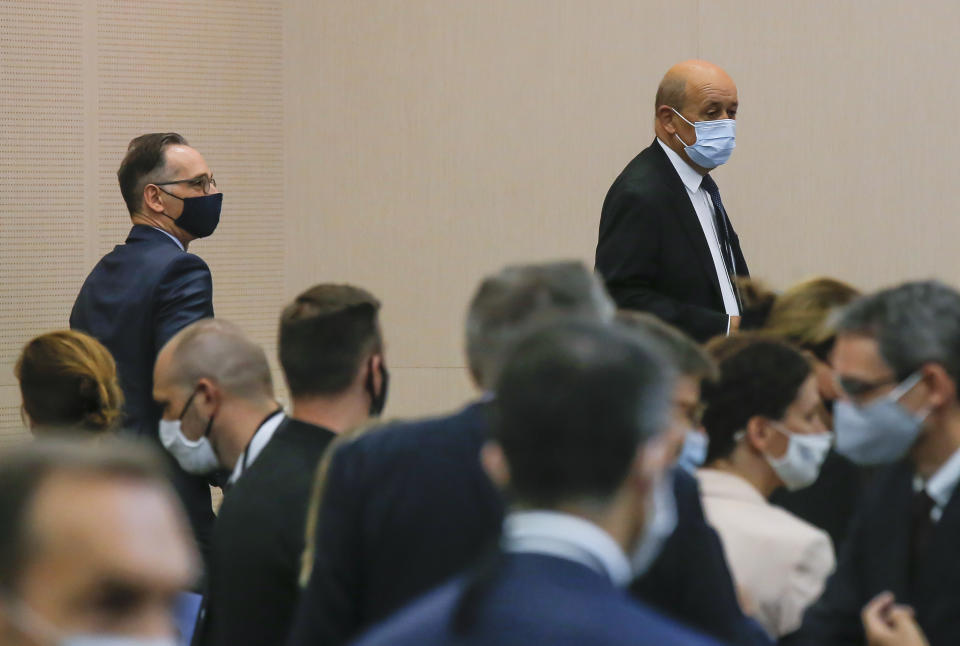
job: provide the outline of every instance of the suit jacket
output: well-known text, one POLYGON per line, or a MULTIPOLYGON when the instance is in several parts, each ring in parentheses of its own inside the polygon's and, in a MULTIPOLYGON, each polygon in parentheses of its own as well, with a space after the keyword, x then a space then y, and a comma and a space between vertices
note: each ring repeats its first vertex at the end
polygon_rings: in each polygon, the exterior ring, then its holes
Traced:
POLYGON ((712 636, 726 643, 742 646, 769 646, 772 642, 759 624, 743 615, 720 540, 715 530, 706 522, 700 500, 700 493, 696 478, 677 467, 674 471, 674 490, 677 506, 677 527, 648 571, 631 585, 631 592, 637 599, 676 620, 712 636))
MULTIPOLYGON (((148 226, 134 225, 123 245, 118 245, 98 262, 85 281, 77 297, 70 316, 70 328, 85 332, 98 339, 111 353, 116 361, 120 385, 124 394, 125 431, 159 444, 158 427, 161 411, 152 398, 153 370, 156 356, 165 343, 180 330, 195 321, 214 316, 211 274, 205 262, 197 256, 183 251, 167 234, 148 226)), ((176 461, 164 451, 175 486, 183 501, 201 549, 206 550, 214 517, 207 479, 185 473, 176 461)))
POLYGON ((859 614, 863 606, 877 594, 888 590, 894 593, 899 602, 913 606, 918 621, 932 646, 952 646, 960 643, 960 538, 960 490, 955 491, 935 528, 925 556, 913 573, 910 569, 910 541, 913 468, 906 460, 876 477, 865 494, 863 504, 851 525, 847 539, 840 553, 837 570, 829 580, 823 596, 806 613, 801 630, 784 644, 847 646, 866 644, 859 614))
POLYGON ((445 417, 387 425, 338 448, 330 464, 317 526, 316 556, 310 580, 304 592, 289 643, 306 646, 343 644, 361 629, 383 618, 406 603, 469 566, 499 536, 503 512, 500 496, 482 469, 478 455, 487 434, 488 404, 475 403, 455 414, 445 417))
POLYGON ((580 646, 587 644, 598 646, 705 646, 718 643, 675 623, 633 600, 614 586, 606 576, 578 563, 553 556, 525 553, 507 555, 492 577, 489 587, 475 602, 477 609, 476 621, 463 636, 453 634, 450 620, 468 579, 460 578, 428 595, 358 640, 356 646, 464 646, 496 644, 500 646, 580 646))
POLYGON ((820 596, 827 578, 834 568, 835 560, 831 541, 826 533, 785 511, 772 505, 748 482, 737 475, 711 469, 701 469, 698 473, 707 518, 719 534, 737 586, 744 591, 756 609, 755 616, 768 633, 777 637, 790 633, 799 628, 804 610, 820 596))
POLYGON ((226 494, 215 525, 206 604, 195 644, 206 646, 277 646, 283 644, 288 633, 298 597, 298 575, 303 551, 307 510, 316 468, 334 433, 326 429, 288 417, 282 422, 269 442, 249 468, 226 494))
MULTIPOLYGON (((607 194, 602 208, 595 264, 618 308, 649 311, 701 341, 726 332, 728 323, 716 270, 702 227, 680 176, 659 144, 655 141, 631 161, 613 183, 607 194)), ((741 251, 738 237, 728 221, 736 267, 740 275, 748 275, 746 262, 741 251)))

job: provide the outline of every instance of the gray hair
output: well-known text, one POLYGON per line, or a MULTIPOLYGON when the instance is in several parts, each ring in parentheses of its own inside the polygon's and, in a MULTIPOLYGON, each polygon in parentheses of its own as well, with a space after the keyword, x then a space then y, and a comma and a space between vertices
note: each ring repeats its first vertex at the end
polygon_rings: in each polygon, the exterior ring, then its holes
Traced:
POLYGON ((564 261, 539 264, 510 266, 484 280, 475 293, 468 311, 466 326, 467 355, 471 372, 481 388, 492 389, 497 379, 508 349, 534 327, 562 317, 607 323, 612 320, 615 308, 601 281, 579 261, 564 261))
POLYGON ((269 364, 265 353, 261 347, 249 340, 237 326, 227 321, 213 318, 198 321, 181 330, 169 342, 173 347, 171 365, 171 381, 185 388, 193 388, 199 379, 204 378, 212 380, 229 392, 243 398, 273 397, 273 386, 269 364))
POLYGON ((956 381, 960 381, 960 293, 940 281, 909 282, 857 299, 841 312, 836 324, 837 333, 863 334, 877 339, 881 356, 902 381, 925 363, 938 363, 956 381))

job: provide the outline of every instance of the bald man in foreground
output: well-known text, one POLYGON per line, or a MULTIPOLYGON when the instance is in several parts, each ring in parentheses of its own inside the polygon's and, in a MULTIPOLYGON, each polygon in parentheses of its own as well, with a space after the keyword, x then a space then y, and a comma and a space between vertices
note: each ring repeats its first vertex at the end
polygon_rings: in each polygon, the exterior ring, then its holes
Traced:
POLYGON ((602 208, 595 264, 619 308, 650 312, 702 342, 714 336, 732 332, 738 329, 742 307, 735 277, 748 275, 747 263, 710 171, 729 160, 735 145, 735 119, 738 106, 737 86, 722 68, 705 61, 693 60, 675 65, 666 73, 657 91, 655 106, 655 141, 628 164, 610 188, 602 208))

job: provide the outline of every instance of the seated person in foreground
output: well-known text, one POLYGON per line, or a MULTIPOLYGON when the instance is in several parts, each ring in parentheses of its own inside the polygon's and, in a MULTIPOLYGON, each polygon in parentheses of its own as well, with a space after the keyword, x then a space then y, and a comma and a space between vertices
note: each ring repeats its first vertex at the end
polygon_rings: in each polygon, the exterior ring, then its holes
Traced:
POLYGON ((836 561, 828 534, 768 502, 771 493, 782 486, 795 490, 812 484, 833 441, 817 413, 820 404, 815 377, 807 358, 785 343, 741 336, 717 339, 708 346, 719 365, 720 379, 703 387, 706 406, 703 422, 710 439, 706 467, 698 471, 707 519, 718 530, 736 583, 753 605, 755 617, 774 638, 787 634, 799 628, 805 608, 818 598, 836 561))
POLYGON ((669 472, 679 433, 669 433, 669 404, 674 378, 672 369, 638 333, 596 324, 568 323, 542 329, 518 344, 498 379, 492 440, 483 449, 483 464, 495 481, 509 489, 513 506, 505 521, 501 545, 474 570, 433 591, 359 639, 361 646, 517 645, 705 645, 714 643, 631 599, 623 589, 648 561, 648 545, 660 543, 663 518, 675 514, 669 472))

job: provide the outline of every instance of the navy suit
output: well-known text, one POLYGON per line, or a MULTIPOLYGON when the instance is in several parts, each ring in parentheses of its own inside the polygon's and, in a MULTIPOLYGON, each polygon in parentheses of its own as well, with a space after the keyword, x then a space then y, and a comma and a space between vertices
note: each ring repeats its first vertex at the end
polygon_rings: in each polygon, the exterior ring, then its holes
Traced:
POLYGON ((357 646, 464 646, 496 644, 500 646, 582 646, 586 644, 597 646, 706 646, 718 643, 681 626, 634 601, 612 584, 608 577, 578 563, 553 556, 526 553, 507 555, 484 592, 476 602, 476 620, 463 636, 452 633, 450 620, 467 579, 460 578, 428 595, 355 642, 357 646))
POLYGON ((476 403, 451 416, 389 425, 346 444, 336 452, 330 464, 317 529, 316 557, 310 582, 304 591, 288 644, 336 646, 355 636, 362 628, 380 620, 408 602, 466 568, 499 537, 503 511, 501 498, 481 468, 479 453, 487 433, 488 404, 476 403))
MULTIPOLYGON (((152 398, 154 361, 160 349, 178 331, 197 320, 213 316, 211 273, 203 260, 180 249, 176 242, 163 232, 148 226, 135 225, 123 245, 119 245, 101 259, 88 276, 77 297, 70 318, 70 328, 85 332, 98 339, 113 354, 125 400, 124 432, 159 442, 158 427, 161 411, 152 398)), ((213 521, 209 486, 206 479, 189 475, 170 456, 169 460, 174 484, 183 500, 201 548, 206 548, 213 521)))
MULTIPOLYGON (((608 291, 620 308, 650 312, 682 330, 700 342, 726 332, 728 323, 716 270, 703 229, 683 182, 660 144, 655 141, 627 165, 609 189, 602 208, 596 252, 596 269, 604 278, 608 291)), ((737 236, 728 218, 726 223, 730 233, 730 241, 738 273, 747 277, 748 271, 737 236)))
POLYGON ((932 646, 954 646, 960 643, 960 504, 960 490, 955 490, 932 534, 922 559, 914 569, 910 565, 910 541, 913 468, 905 460, 877 476, 866 493, 861 507, 851 526, 839 556, 837 569, 828 581, 822 597, 809 608, 799 632, 780 641, 785 644, 848 646, 866 644, 860 618, 861 609, 876 595, 888 589, 895 594, 898 602, 913 606, 916 618, 932 646))
POLYGON ((686 624, 731 644, 761 646, 773 643, 760 625, 742 613, 720 539, 716 532, 705 520, 697 479, 680 468, 674 468, 674 491, 677 504, 678 525, 675 531, 665 544, 661 553, 646 574, 632 584, 631 592, 638 599, 686 624))

